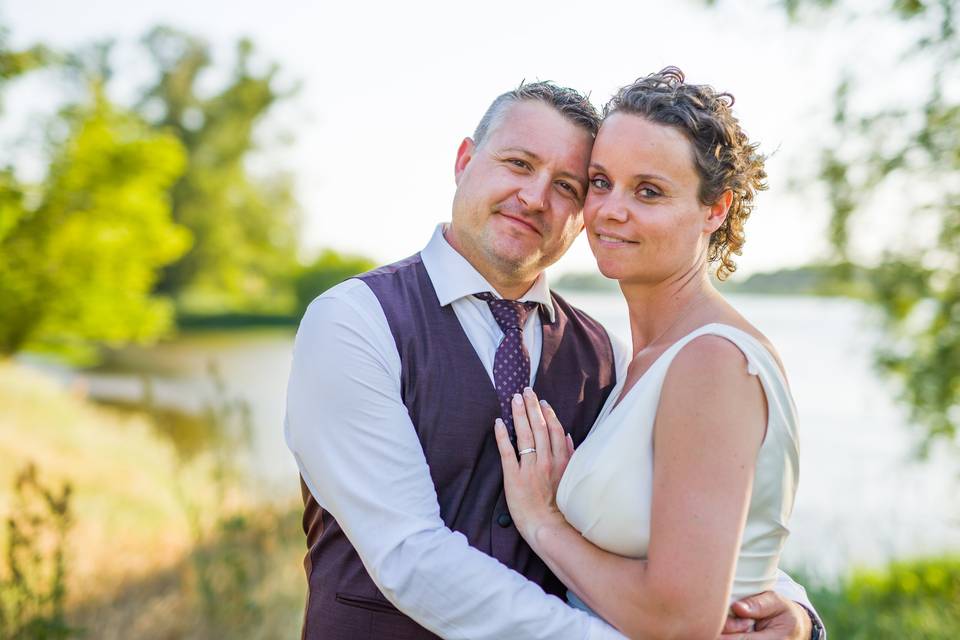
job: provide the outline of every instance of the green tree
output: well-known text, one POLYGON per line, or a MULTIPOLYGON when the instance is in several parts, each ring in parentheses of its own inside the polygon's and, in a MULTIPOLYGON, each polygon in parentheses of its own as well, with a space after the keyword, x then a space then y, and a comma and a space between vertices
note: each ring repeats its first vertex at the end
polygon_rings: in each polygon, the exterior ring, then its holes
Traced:
POLYGON ((0 24, 0 91, 8 80, 9 81, 28 72, 43 66, 51 60, 51 54, 45 47, 36 46, 23 50, 13 50, 9 45, 9 29, 0 24))
POLYGON ((151 131, 140 119, 113 106, 98 87, 93 88, 90 104, 66 109, 58 120, 68 133, 62 142, 54 145, 46 178, 40 185, 21 185, 10 168, 0 173, 0 358, 25 349, 50 350, 80 358, 92 356, 92 344, 152 340, 170 328, 173 317, 170 301, 151 295, 158 269, 183 254, 190 242, 189 232, 171 220, 167 191, 184 167, 183 151, 175 137, 151 131))
POLYGON ((836 90, 832 143, 819 154, 819 182, 826 187, 832 216, 827 234, 838 263, 848 275, 863 273, 862 266, 871 274, 868 297, 881 311, 888 337, 876 356, 879 366, 901 382, 902 398, 910 409, 913 421, 923 427, 924 451, 933 441, 944 440, 956 444, 960 418, 960 180, 960 36, 957 31, 959 0, 888 0, 885 14, 842 0, 779 0, 788 16, 800 22, 822 10, 840 11, 869 20, 893 21, 914 36, 912 42, 900 57, 900 68, 886 69, 881 81, 905 90, 886 92, 890 103, 877 102, 875 79, 844 68, 836 90), (878 224, 869 218, 874 199, 906 185, 913 203, 900 211, 900 216, 915 222, 913 229, 933 229, 929 234, 917 232, 887 248, 877 265, 850 264, 849 247, 859 225, 878 224))
POLYGON ((953 556, 893 562, 883 569, 856 569, 835 587, 810 589, 810 596, 831 636, 845 640, 871 640, 891 638, 908 638, 912 640, 951 640, 957 637, 957 631, 960 627, 960 558, 953 556))
POLYGON ((204 96, 199 83, 212 64, 208 46, 197 38, 163 26, 151 31, 143 40, 158 71, 156 83, 147 90, 137 110, 159 130, 172 133, 180 140, 187 152, 186 170, 171 189, 174 219, 191 230, 195 241, 188 252, 165 268, 156 288, 194 310, 204 306, 216 310, 275 306, 283 295, 289 274, 295 263, 298 210, 293 194, 291 176, 281 173, 255 177, 247 166, 256 147, 255 133, 258 125, 276 103, 288 95, 276 89, 278 68, 273 66, 260 73, 253 71, 253 44, 246 39, 238 43, 235 65, 227 85, 212 95, 204 96))
POLYGON ((321 252, 313 262, 300 270, 294 279, 294 284, 297 302, 297 318, 301 317, 309 304, 315 297, 331 287, 345 280, 358 274, 372 269, 376 266, 374 262, 362 256, 344 255, 329 249, 321 252))

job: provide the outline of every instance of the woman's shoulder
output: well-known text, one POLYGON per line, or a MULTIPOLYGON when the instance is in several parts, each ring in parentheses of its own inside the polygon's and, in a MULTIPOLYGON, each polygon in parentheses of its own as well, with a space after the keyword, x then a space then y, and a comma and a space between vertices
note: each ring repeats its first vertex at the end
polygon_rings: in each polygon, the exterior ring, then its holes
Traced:
POLYGON ((716 438, 735 438, 745 446, 760 447, 766 431, 766 402, 762 384, 757 374, 755 349, 741 336, 732 332, 740 329, 726 325, 714 324, 701 327, 681 341, 666 370, 659 396, 655 433, 667 425, 683 425, 682 431, 695 441, 718 445, 716 438))
POLYGON ((703 392, 754 396, 757 386, 756 376, 766 370, 767 380, 781 379, 785 390, 788 385, 782 363, 771 341, 751 324, 740 318, 715 318, 706 322, 676 342, 665 375, 666 391, 672 388, 685 394, 703 392), (669 385, 670 379, 682 382, 678 385, 669 385))
POLYGON ((670 361, 667 377, 679 377, 691 386, 699 382, 706 386, 724 386, 731 376, 748 371, 749 360, 741 345, 731 340, 729 332, 724 330, 729 325, 705 325, 677 343, 678 349, 670 361))
MULTIPOLYGON (((746 318, 730 306, 722 313, 718 313, 707 326, 714 325, 721 327, 720 331, 713 333, 709 332, 692 340, 690 344, 705 340, 709 342, 716 340, 729 342, 729 338, 721 337, 717 334, 724 334, 722 327, 728 327, 736 330, 742 335, 746 335, 770 357, 782 375, 786 380, 786 371, 779 353, 771 340, 746 318)), ((735 355, 727 349, 727 357, 735 357, 735 355)), ((720 347, 716 349, 723 351, 720 347)))

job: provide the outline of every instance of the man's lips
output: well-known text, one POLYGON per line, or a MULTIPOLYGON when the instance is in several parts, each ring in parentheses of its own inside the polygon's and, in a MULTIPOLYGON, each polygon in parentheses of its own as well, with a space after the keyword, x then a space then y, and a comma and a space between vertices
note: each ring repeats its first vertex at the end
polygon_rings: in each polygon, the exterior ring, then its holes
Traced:
POLYGON ((522 217, 502 212, 498 212, 498 214, 508 219, 514 223, 520 224, 537 234, 542 236, 541 230, 539 229, 530 222, 523 218, 522 217))

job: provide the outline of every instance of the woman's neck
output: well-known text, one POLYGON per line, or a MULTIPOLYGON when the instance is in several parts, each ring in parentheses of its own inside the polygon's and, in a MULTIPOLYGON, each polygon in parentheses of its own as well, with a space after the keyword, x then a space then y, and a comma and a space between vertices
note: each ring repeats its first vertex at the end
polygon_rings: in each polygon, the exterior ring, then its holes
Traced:
POLYGON ((664 281, 652 283, 642 283, 621 281, 621 288, 628 304, 634 357, 641 351, 670 337, 672 331, 682 328, 690 319, 696 317, 698 310, 718 294, 709 280, 705 265, 696 265, 689 271, 664 281))

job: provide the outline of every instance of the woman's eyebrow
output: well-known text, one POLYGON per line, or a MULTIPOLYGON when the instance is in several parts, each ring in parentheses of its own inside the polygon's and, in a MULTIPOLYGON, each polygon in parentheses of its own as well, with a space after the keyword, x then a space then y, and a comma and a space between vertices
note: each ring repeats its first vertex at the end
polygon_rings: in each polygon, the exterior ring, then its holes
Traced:
MULTIPOLYGON (((638 180, 650 180, 663 182, 672 185, 673 181, 663 175, 650 173, 641 173, 633 175, 633 179, 638 180)), ((602 172, 606 173, 607 169, 601 164, 597 162, 590 162, 590 168, 602 172)))

